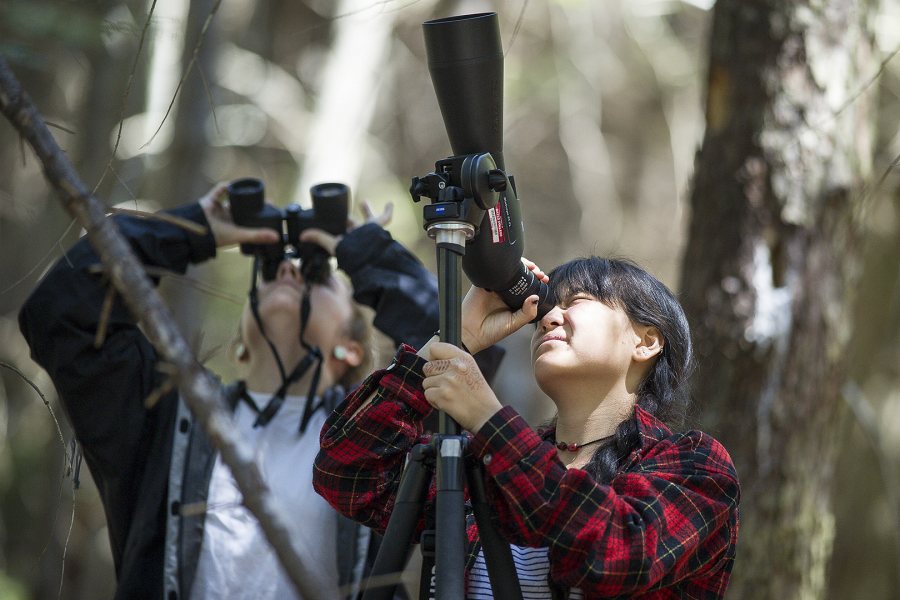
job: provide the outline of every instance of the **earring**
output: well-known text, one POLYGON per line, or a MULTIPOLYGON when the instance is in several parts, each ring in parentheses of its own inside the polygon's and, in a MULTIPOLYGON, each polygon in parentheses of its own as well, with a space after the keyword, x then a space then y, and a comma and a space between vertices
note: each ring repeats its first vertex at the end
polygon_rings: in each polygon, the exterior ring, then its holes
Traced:
POLYGON ((246 347, 243 342, 238 342, 235 348, 235 355, 238 361, 242 361, 246 359, 248 353, 246 347))
POLYGON ((345 360, 347 357, 347 351, 345 347, 340 345, 334 347, 332 354, 338 360, 345 360))

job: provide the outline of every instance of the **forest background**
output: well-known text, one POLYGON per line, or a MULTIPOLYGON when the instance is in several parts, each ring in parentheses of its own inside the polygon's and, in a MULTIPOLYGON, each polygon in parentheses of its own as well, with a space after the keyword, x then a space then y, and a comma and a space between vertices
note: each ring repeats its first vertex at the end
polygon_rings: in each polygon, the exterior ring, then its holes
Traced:
MULTIPOLYGON (((421 228, 421 207, 408 199, 408 181, 451 153, 426 66, 420 23, 430 18, 497 10, 505 52, 504 144, 507 168, 515 175, 525 219, 527 255, 546 267, 589 253, 631 256, 682 295, 699 339, 700 367, 694 419, 732 449, 745 487, 744 524, 731 598, 895 598, 900 587, 900 361, 896 350, 900 335, 900 182, 896 170, 900 148, 900 7, 897 2, 672 0, 438 1, 420 0, 193 1, 91 2, 5 0, 0 6, 0 51, 40 110, 81 177, 106 205, 145 210, 173 207, 195 199, 216 181, 255 176, 265 181, 269 202, 309 204, 308 188, 319 181, 341 181, 351 186, 356 204, 395 205, 390 231, 433 268, 434 247, 421 228), (792 287, 790 277, 760 277, 760 238, 771 270, 789 274, 793 259, 811 265, 823 246, 831 260, 792 287), (744 158, 728 124, 759 113, 745 129, 761 159, 744 158), (806 313, 817 315, 810 328, 829 335, 804 335, 797 327, 806 313), (784 127, 799 106, 811 106, 800 126, 784 127), (820 399, 791 395, 790 380, 820 399), (755 181, 763 181, 764 202, 754 204, 755 181), (731 181, 734 195, 715 187, 731 181), (730 248, 752 249, 732 258, 730 248), (786 51, 799 38, 802 51, 786 51), (723 105, 722 86, 732 91, 723 105)), ((0 122, 0 545, 0 598, 109 598, 114 575, 100 503, 86 468, 74 490, 70 431, 47 376, 31 362, 15 321, 18 309, 43 272, 80 233, 13 127, 0 122)), ((249 280, 249 260, 235 251, 161 285, 185 335, 211 368, 229 380, 228 348, 249 280)), ((552 408, 527 375, 527 344, 522 334, 505 341, 508 353, 495 389, 536 425, 552 414, 552 408)))

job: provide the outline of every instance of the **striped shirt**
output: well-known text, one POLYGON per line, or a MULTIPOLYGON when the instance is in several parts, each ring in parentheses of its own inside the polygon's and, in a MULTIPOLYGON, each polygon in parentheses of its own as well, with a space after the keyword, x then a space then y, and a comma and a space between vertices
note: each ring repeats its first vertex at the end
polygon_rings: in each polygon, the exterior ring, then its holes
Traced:
MULTIPOLYGON (((548 581, 550 565, 547 548, 532 548, 510 545, 512 556, 518 578, 523 600, 546 600, 551 594, 548 581)), ((467 585, 467 600, 490 600, 494 598, 491 587, 486 563, 484 558, 483 551, 480 551, 469 573, 467 585)), ((570 600, 582 600, 584 596, 579 589, 571 589, 568 598, 570 600)))

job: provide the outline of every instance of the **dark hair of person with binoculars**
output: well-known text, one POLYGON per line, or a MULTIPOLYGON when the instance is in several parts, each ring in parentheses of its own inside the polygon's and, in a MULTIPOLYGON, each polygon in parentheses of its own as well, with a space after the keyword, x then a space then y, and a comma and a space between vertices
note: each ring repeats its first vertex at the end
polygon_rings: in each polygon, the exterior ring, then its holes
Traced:
MULTIPOLYGON (((685 413, 693 352, 687 320, 676 298, 661 282, 629 261, 591 257, 569 261, 546 275, 530 261, 525 265, 549 285, 553 308, 537 321, 530 346, 535 381, 556 405, 557 415, 550 427, 535 431, 512 407, 501 404, 466 351, 433 338, 418 350, 403 346, 388 368, 374 372, 326 422, 314 471, 314 486, 338 511, 379 531, 386 528, 397 492, 398 476, 412 445, 426 441, 421 423, 435 408, 446 413, 470 433, 468 454, 483 465, 483 479, 498 532, 510 545, 523 597, 562 598, 723 598, 734 561, 738 527, 739 482, 731 459, 721 444, 702 431, 672 432, 685 413)), ((509 310, 497 295, 473 286, 462 303, 462 345, 475 352, 505 338, 537 317, 537 296, 531 296, 519 311, 509 310)), ((467 513, 466 597, 491 597, 477 526, 467 513)))

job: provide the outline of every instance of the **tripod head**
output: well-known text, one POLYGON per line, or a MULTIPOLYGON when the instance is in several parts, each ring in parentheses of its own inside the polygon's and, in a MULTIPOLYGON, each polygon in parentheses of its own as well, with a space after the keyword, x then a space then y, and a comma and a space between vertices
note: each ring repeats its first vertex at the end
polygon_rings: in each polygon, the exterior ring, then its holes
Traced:
POLYGON ((423 197, 431 198, 432 203, 423 207, 424 225, 430 237, 436 238, 441 228, 450 223, 457 223, 466 233, 466 240, 471 240, 478 231, 484 217, 484 211, 492 209, 498 204, 502 192, 507 190, 509 181, 505 173, 497 167, 490 153, 483 153, 450 157, 436 162, 434 171, 421 178, 413 176, 410 193, 416 203, 423 197))

